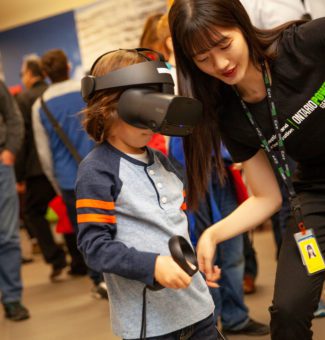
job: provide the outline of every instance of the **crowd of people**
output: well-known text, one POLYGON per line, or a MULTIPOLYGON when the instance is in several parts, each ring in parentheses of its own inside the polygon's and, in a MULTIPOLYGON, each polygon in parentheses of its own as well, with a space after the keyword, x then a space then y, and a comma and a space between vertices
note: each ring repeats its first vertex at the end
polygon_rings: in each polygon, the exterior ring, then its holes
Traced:
POLYGON ((54 285, 65 271, 71 276, 88 276, 93 286, 91 293, 94 297, 109 300, 113 332, 124 339, 174 340, 184 337, 194 340, 223 339, 226 335, 270 336, 275 340, 312 339, 311 320, 325 315, 325 303, 320 299, 324 283, 325 249, 323 137, 325 97, 324 84, 325 18, 314 19, 304 1, 270 1, 263 7, 262 1, 230 0, 175 0, 168 13, 155 13, 146 20, 138 49, 111 51, 99 57, 89 72, 94 81, 115 71, 142 63, 166 60, 166 71, 174 80, 176 94, 200 100, 203 105, 203 118, 190 135, 185 137, 165 137, 146 128, 130 124, 118 116, 118 103, 124 91, 123 87, 94 89, 90 97, 82 98, 79 82, 69 78, 69 60, 62 49, 51 49, 40 56, 30 55, 23 58, 20 75, 25 89, 13 98, 4 83, 0 82, 0 264, 0 292, 6 318, 15 321, 27 320, 31 315, 22 302, 23 285, 20 273, 22 259, 19 235, 20 223, 27 231, 31 242, 37 243, 44 261, 50 266, 49 280, 54 285), (277 250, 274 256, 278 263, 270 326, 252 319, 244 300, 244 293, 254 293, 257 273, 257 260, 249 232, 271 218, 277 250), (182 235, 196 248, 200 272, 191 277, 169 256, 168 239, 175 234, 182 235), (60 196, 59 219, 64 218, 63 244, 58 244, 46 215, 49 207, 60 196), (300 112, 308 122, 295 121, 295 112, 300 112))

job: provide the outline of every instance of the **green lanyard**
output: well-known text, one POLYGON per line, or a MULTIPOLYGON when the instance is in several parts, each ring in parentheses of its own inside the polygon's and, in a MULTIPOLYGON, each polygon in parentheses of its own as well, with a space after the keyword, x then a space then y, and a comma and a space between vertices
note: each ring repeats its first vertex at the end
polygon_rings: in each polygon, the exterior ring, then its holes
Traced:
POLYGON ((291 179, 292 175, 288 163, 283 140, 280 129, 277 111, 272 96, 270 80, 267 73, 266 67, 264 61, 261 64, 264 82, 267 94, 267 100, 272 122, 274 129, 281 157, 279 160, 275 152, 271 148, 261 129, 254 118, 252 114, 249 110, 245 102, 244 102, 235 86, 233 88, 240 101, 242 107, 250 123, 256 132, 266 152, 276 168, 285 184, 289 194, 291 208, 299 228, 303 231, 305 230, 301 208, 298 198, 291 179))

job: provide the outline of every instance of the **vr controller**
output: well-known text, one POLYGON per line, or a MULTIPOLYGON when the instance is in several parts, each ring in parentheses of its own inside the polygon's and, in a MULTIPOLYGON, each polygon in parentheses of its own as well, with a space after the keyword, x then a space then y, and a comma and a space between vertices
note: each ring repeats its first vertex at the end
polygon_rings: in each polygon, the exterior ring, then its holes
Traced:
MULTIPOLYGON (((194 251, 190 245, 184 237, 177 235, 173 235, 169 240, 168 244, 171 255, 173 259, 189 276, 193 276, 199 269, 198 262, 194 251), (192 266, 189 265, 192 264, 192 266)), ((146 286, 151 290, 157 291, 163 289, 164 287, 158 283, 156 283, 152 286, 146 286)))
MULTIPOLYGON (((168 244, 171 255, 174 260, 189 276, 193 276, 199 269, 198 263, 195 252, 187 241, 184 237, 177 235, 173 235, 170 239, 168 244)), ((145 333, 146 325, 145 327, 146 319, 144 313, 142 316, 142 323, 141 330, 140 339, 145 339, 145 333), (141 336, 144 334, 144 337, 141 336)), ((153 286, 145 286, 151 290, 156 291, 165 288, 157 283, 153 286)), ((225 338, 221 332, 217 329, 217 340, 225 340, 225 338)), ((145 308, 144 311, 145 314, 145 308)))

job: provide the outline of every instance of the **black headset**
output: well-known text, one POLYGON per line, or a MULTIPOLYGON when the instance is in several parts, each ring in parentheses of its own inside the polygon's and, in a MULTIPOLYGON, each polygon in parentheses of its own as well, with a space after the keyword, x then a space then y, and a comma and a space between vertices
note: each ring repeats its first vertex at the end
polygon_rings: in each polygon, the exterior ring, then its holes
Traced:
POLYGON ((96 91, 111 89, 138 87, 155 85, 159 87, 160 92, 172 94, 174 93, 174 83, 162 54, 153 50, 145 48, 136 48, 134 49, 120 49, 107 52, 97 58, 91 67, 90 74, 83 78, 81 85, 83 99, 88 102, 96 91), (108 54, 123 50, 121 51, 127 51, 134 52, 143 57, 146 62, 134 64, 108 73, 100 77, 96 77, 92 75, 94 68, 101 58, 108 54))
POLYGON ((150 129, 155 132, 159 132, 165 135, 174 136, 185 136, 191 133, 194 127, 202 116, 202 105, 198 100, 191 98, 174 95, 174 82, 164 58, 161 54, 153 50, 144 48, 138 48, 134 49, 122 49, 122 51, 132 51, 137 53, 144 58, 144 62, 134 64, 109 72, 102 76, 96 77, 92 75, 94 68, 101 58, 108 54, 119 51, 117 50, 107 52, 97 58, 91 68, 90 75, 84 77, 81 82, 81 90, 83 99, 87 102, 91 99, 95 92, 102 90, 123 90, 118 102, 117 110, 120 117, 129 124, 136 127, 146 129, 150 129))

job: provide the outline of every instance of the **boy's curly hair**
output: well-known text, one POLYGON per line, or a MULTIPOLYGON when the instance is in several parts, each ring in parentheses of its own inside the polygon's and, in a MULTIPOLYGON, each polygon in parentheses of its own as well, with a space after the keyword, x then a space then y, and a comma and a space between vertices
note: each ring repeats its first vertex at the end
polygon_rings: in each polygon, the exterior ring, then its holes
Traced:
MULTIPOLYGON (((83 124, 88 134, 98 143, 102 143, 107 140, 111 129, 118 117, 117 110, 117 104, 123 90, 102 90, 96 92, 90 100, 88 101, 87 106, 81 113, 84 115, 83 124)), ((145 58, 136 51, 130 50, 119 50, 102 56, 93 68, 91 75, 98 77, 102 76, 108 73, 127 66, 145 61, 145 58)))

